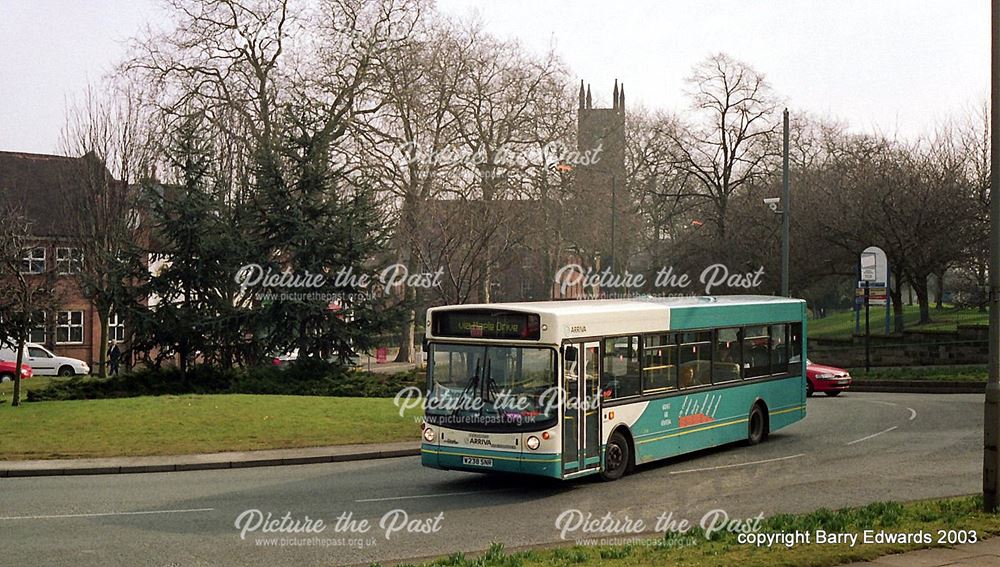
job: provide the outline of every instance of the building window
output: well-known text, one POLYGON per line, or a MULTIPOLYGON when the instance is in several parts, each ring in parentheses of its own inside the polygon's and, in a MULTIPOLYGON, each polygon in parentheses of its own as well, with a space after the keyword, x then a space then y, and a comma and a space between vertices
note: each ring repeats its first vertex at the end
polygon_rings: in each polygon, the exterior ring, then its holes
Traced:
POLYGON ((712 334, 709 330, 700 332, 691 332, 683 333, 680 338, 681 344, 679 348, 680 384, 682 388, 687 388, 711 384, 711 340, 712 334))
POLYGON ((677 388, 677 346, 674 334, 658 334, 656 335, 644 335, 642 345, 642 382, 643 392, 671 390, 677 388))
POLYGON ((56 344, 79 344, 84 342, 84 316, 83 311, 60 311, 57 318, 56 333, 56 344))
POLYGON ((22 258, 22 273, 31 274, 39 274, 44 272, 46 268, 46 249, 43 247, 33 247, 25 249, 22 258))
POLYGON ((603 342, 603 356, 602 397, 606 399, 615 399, 639 395, 641 390, 639 360, 639 341, 637 336, 607 338, 603 342))
POLYGON ((108 335, 109 340, 119 342, 123 342, 125 338, 125 328, 124 317, 120 317, 117 313, 113 313, 109 316, 108 335))
POLYGON ((37 343, 42 343, 46 342, 47 336, 46 314, 43 311, 32 316, 32 325, 29 331, 28 342, 37 343))
POLYGON ((746 327, 744 330, 743 339, 743 360, 744 378, 751 378, 765 376, 770 373, 769 332, 767 325, 746 327))
POLYGON ((83 259, 82 252, 79 248, 61 247, 56 247, 56 260, 57 270, 60 275, 64 275, 79 274, 82 270, 83 259))

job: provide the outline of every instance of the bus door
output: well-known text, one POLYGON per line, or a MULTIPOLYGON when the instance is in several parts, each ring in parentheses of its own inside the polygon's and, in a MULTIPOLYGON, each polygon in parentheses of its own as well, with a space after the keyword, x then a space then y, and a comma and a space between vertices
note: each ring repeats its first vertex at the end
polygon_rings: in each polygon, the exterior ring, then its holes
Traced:
POLYGON ((599 342, 594 342, 569 344, 565 350, 563 376, 564 403, 562 404, 563 420, 563 473, 568 474, 600 468, 600 399, 598 366, 599 362, 599 342))

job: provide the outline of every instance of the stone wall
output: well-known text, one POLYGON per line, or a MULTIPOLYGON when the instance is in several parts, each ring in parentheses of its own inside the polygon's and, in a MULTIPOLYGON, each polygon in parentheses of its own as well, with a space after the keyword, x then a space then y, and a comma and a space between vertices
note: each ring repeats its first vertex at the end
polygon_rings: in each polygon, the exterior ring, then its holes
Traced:
MULTIPOLYGON (((976 364, 986 364, 988 353, 988 326, 959 326, 955 332, 906 331, 901 335, 871 336, 871 366, 898 366, 976 364)), ((861 367, 865 365, 865 340, 863 336, 855 336, 846 340, 808 339, 808 356, 813 362, 842 367, 861 367)))

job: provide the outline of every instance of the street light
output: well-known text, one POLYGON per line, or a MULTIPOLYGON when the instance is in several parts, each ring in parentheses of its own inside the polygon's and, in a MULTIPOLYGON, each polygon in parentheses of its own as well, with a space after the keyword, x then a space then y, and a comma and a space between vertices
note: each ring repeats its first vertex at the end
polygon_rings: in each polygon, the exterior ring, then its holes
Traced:
POLYGON ((997 447, 1000 436, 1000 198, 992 194, 1000 185, 1000 137, 1000 125, 997 118, 1000 114, 1000 0, 991 0, 991 148, 991 174, 989 296, 989 374, 985 394, 984 421, 983 501, 985 511, 997 512, 1000 493, 1000 452, 997 447))
POLYGON ((786 107, 783 113, 783 194, 782 198, 764 198, 764 202, 772 212, 782 215, 782 241, 781 264, 781 296, 789 297, 789 242, 790 208, 789 163, 789 113, 786 107))
POLYGON ((790 195, 789 172, 789 113, 787 107, 783 113, 783 193, 782 246, 782 296, 789 297, 789 238, 790 216, 790 195))

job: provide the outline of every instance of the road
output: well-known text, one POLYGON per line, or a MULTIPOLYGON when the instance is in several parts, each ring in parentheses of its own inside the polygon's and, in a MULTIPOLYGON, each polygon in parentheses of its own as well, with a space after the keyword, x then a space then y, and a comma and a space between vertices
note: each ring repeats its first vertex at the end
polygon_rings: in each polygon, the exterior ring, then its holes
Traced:
MULTIPOLYGON (((732 446, 641 467, 636 473, 612 484, 587 479, 566 483, 529 478, 497 477, 423 469, 417 457, 304 466, 124 475, 0 479, 0 552, 6 565, 84 566, 90 565, 340 565, 406 559, 485 549, 495 540, 509 548, 561 541, 555 520, 570 509, 598 518, 610 512, 622 528, 641 519, 651 528, 661 513, 696 524, 711 510, 723 509, 732 519, 862 504, 879 500, 907 500, 975 493, 981 489, 982 395, 846 394, 838 398, 810 398, 807 418, 754 447, 732 446), (243 526, 253 527, 254 511, 298 521, 299 533, 240 532, 235 521, 245 512, 243 526), (410 527, 389 535, 378 523, 385 517, 391 528, 408 519, 410 527), (326 528, 315 534, 315 519, 323 520, 326 528)), ((600 536, 579 531, 566 533, 568 540, 600 536)))

